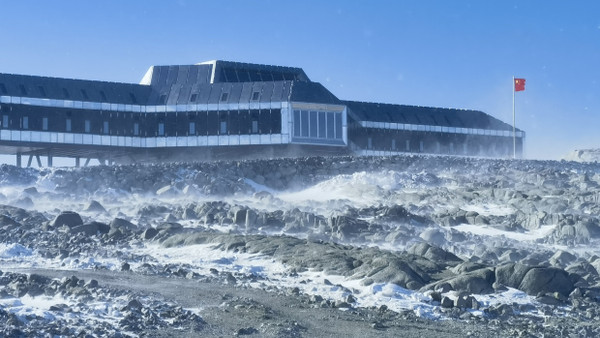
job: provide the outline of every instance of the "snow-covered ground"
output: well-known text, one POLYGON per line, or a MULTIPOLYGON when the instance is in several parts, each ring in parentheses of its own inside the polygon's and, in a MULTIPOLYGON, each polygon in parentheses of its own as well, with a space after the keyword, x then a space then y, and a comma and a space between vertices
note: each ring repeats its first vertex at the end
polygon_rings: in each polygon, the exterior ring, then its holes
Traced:
MULTIPOLYGON (((291 160, 193 165, 184 164, 66 169, 19 169, 3 166, 0 175, 0 203, 18 208, 5 207, 0 225, 4 235, 0 243, 0 271, 23 271, 28 269, 116 271, 128 270, 133 273, 218 278, 231 286, 267 290, 288 290, 311 297, 318 306, 333 306, 344 312, 354 308, 383 308, 400 313, 407 311, 431 321, 476 317, 486 321, 498 317, 503 305, 511 306, 510 315, 543 319, 565 317, 581 303, 597 302, 600 261, 600 249, 595 244, 600 237, 600 166, 593 164, 488 160, 440 157, 398 157, 394 158, 328 159, 317 164, 309 160, 291 160), (524 267, 522 280, 503 279, 501 270, 510 264, 524 267), (81 224, 59 224, 56 219, 67 210, 81 215, 81 224), (534 283, 556 273, 570 277, 562 284, 550 283, 545 288, 534 283), (464 305, 459 298, 468 296, 477 302, 464 305), (541 277, 529 271, 540 271, 541 277)), ((0 300, 0 310, 14 314, 21 322, 65 320, 74 313, 55 312, 57 303, 74 310, 82 300, 62 294, 15 295, 7 285, 7 296, 0 300)), ((131 296, 120 296, 113 299, 94 299, 77 313, 80 319, 118 325, 131 296)))

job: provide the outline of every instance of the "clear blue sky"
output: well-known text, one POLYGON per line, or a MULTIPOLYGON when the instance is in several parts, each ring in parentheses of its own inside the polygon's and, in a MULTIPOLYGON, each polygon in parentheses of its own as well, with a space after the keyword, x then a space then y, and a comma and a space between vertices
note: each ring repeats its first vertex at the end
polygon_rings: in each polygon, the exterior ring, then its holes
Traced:
POLYGON ((190 64, 213 59, 302 67, 311 79, 322 83, 340 98, 345 99, 428 106, 467 108, 481 110, 512 124, 512 76, 527 78, 526 91, 517 93, 517 126, 527 132, 526 156, 530 158, 557 159, 574 149, 600 147, 600 1, 468 1, 464 0, 416 1, 150 1, 91 0, 87 1, 0 1, 0 72, 127 82, 138 82, 150 65, 190 64))

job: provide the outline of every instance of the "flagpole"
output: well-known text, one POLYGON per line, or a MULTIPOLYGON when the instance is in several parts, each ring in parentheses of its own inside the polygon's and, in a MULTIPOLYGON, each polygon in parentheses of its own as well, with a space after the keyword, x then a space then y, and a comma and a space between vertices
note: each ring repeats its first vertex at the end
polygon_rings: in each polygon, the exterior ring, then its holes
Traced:
POLYGON ((513 76, 512 86, 513 100, 513 159, 516 159, 516 128, 515 109, 515 77, 513 76))

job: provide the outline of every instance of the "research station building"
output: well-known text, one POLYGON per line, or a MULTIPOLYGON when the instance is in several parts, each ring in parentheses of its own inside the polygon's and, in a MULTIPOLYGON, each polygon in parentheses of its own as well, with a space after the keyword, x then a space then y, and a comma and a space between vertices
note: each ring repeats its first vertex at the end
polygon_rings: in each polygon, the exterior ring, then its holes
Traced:
MULTIPOLYGON (((40 157, 46 157, 51 167, 53 157, 71 157, 80 165, 80 160, 98 159, 102 163, 119 163, 285 157, 299 156, 374 155, 388 155, 412 153, 505 157, 513 157, 513 127, 480 111, 351 101, 339 99, 320 83, 311 81, 301 68, 274 66, 223 61, 211 61, 193 65, 151 66, 139 84, 119 83, 8 74, 0 73, 0 154, 16 155, 17 165, 22 166, 22 156, 28 159, 27 166, 35 159, 41 167, 40 157)), ((517 128, 515 134, 517 156, 522 154, 525 133, 517 128)))

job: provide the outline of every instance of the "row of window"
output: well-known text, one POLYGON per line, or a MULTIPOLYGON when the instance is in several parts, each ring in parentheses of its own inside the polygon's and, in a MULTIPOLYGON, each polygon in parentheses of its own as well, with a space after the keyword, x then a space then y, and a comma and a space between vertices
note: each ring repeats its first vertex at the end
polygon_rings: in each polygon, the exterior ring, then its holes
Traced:
MULTIPOLYGON (((40 85, 36 87, 38 92, 30 93, 25 86, 22 84, 18 86, 21 97, 22 96, 27 97, 32 96, 44 99, 49 98, 44 87, 40 85)), ((63 87, 61 91, 62 97, 66 100, 71 100, 72 96, 68 89, 63 87)), ((128 97, 131 104, 138 104, 138 100, 134 93, 129 92, 128 97)), ((251 95, 251 101, 259 101, 261 92, 259 91, 253 91, 251 95)), ((85 89, 80 89, 79 92, 85 101, 89 101, 90 97, 85 89)), ((167 93, 159 95, 159 104, 165 105, 167 101, 167 93)), ((223 92, 220 97, 220 102, 227 102, 229 96, 229 92, 223 92)), ((6 87, 3 83, 0 83, 0 94, 3 95, 9 94, 6 87)), ((99 94, 102 102, 107 102, 108 100, 106 94, 103 90, 99 90, 99 94)), ((198 93, 192 93, 189 98, 189 103, 195 103, 198 97, 198 93)))
MULTIPOLYGON (((499 130, 475 128, 463 128, 442 126, 424 125, 379 122, 369 121, 360 121, 359 125, 364 128, 391 130, 419 131, 430 132, 474 135, 497 136, 512 137, 513 131, 511 130, 499 130)), ((516 137, 524 137, 525 133, 521 131, 516 131, 516 137)))
POLYGON ((294 138, 311 139, 334 139, 341 140, 343 137, 343 116, 341 112, 310 111, 306 110, 293 110, 294 127, 293 134, 294 138))
POLYGON ((404 142, 399 142, 395 139, 388 140, 386 145, 381 142, 374 146, 373 137, 368 137, 366 141, 366 150, 386 150, 402 152, 425 152, 443 154, 461 154, 466 155, 473 152, 483 153, 485 149, 489 152, 496 154, 500 154, 509 155, 512 150, 510 142, 486 142, 487 150, 483 143, 471 144, 466 141, 457 143, 456 146, 454 142, 443 143, 439 141, 433 141, 429 140, 426 144, 425 140, 405 139, 404 142))
POLYGON ((76 111, 61 112, 50 116, 45 116, 37 112, 2 112, 0 128, 5 129, 39 130, 46 131, 106 134, 107 135, 136 136, 172 136, 195 135, 231 135, 254 134, 281 134, 281 109, 274 110, 226 111, 201 112, 182 114, 132 114, 97 112, 93 114, 76 111), (23 115, 27 113, 32 115, 23 115))

